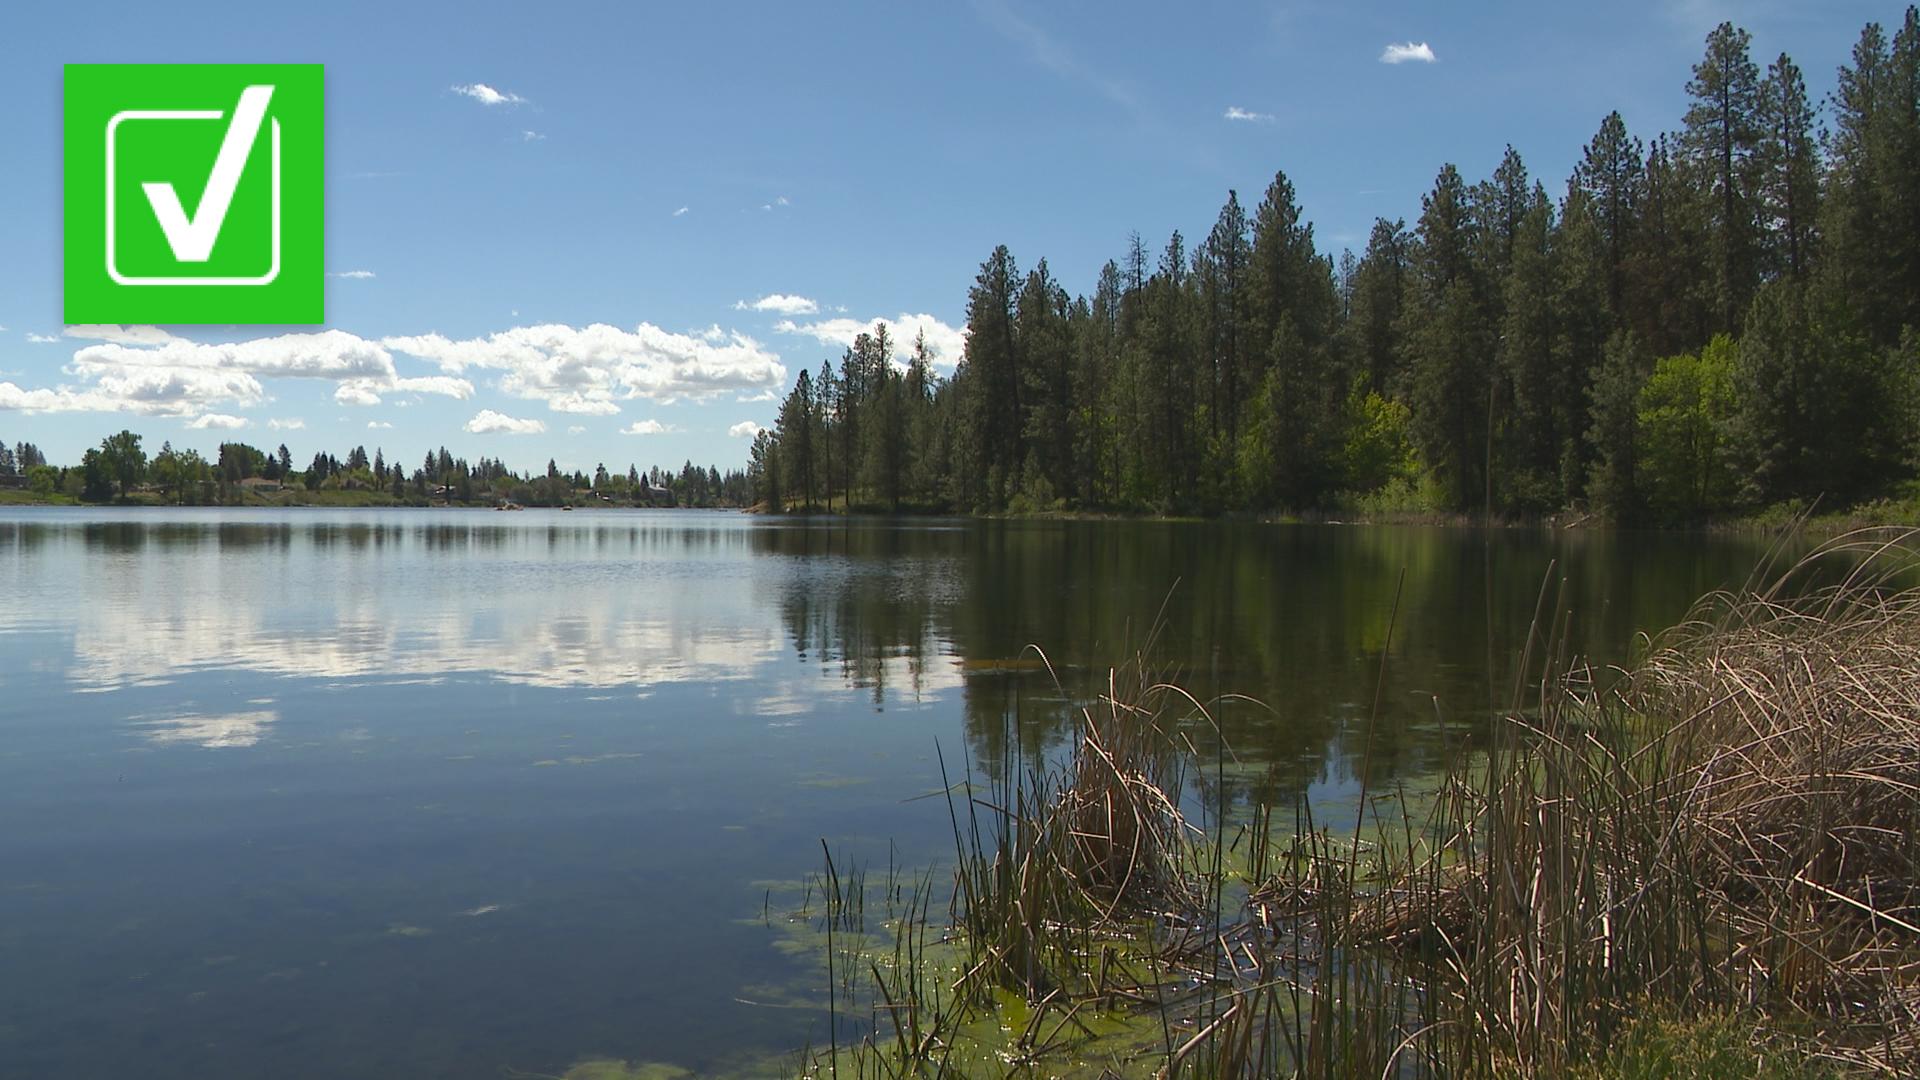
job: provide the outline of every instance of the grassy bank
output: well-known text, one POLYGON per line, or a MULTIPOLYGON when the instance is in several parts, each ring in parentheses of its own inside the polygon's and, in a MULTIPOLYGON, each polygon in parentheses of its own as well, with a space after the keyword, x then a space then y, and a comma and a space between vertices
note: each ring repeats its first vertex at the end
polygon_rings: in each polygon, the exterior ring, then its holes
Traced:
POLYGON ((954 763, 949 802, 957 867, 951 885, 890 870, 883 883, 827 859, 800 918, 827 957, 831 1016, 826 1039, 791 1062, 792 1072, 823 1076, 1769 1077, 1912 1075, 1920 1060, 1920 594, 1910 587, 1920 556, 1913 532, 1878 530, 1844 536, 1761 584, 1704 598, 1685 622, 1648 643, 1631 669, 1595 671, 1567 652, 1557 583, 1548 576, 1507 709, 1421 798, 1364 783, 1358 816, 1318 821, 1311 803, 1233 808, 1212 804, 1226 760, 1205 703, 1156 678, 1143 659, 1115 671, 1105 693, 1081 712, 1071 749, 1030 759, 954 763))

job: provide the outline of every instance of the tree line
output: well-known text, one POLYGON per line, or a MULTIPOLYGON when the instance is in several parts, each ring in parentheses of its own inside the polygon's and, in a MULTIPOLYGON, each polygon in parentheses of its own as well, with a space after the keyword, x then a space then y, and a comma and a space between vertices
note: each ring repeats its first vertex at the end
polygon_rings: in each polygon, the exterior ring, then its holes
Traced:
POLYGON ((11 451, 0 445, 0 485, 24 487, 46 498, 57 494, 92 503, 148 497, 171 504, 238 505, 273 492, 362 492, 364 501, 407 505, 512 503, 537 506, 603 504, 699 507, 745 506, 751 494, 745 471, 695 466, 690 460, 677 470, 656 465, 644 471, 631 464, 624 474, 599 465, 592 474, 562 471, 551 458, 544 472, 514 472, 499 460, 483 456, 473 464, 441 447, 410 470, 398 462, 390 464, 377 446, 370 457, 364 446, 355 446, 343 459, 322 450, 300 471, 285 443, 270 452, 242 442, 222 442, 213 461, 193 449, 176 450, 168 440, 150 458, 139 434, 124 429, 86 451, 79 466, 53 468, 35 446, 24 442, 11 451))
POLYGON ((1213 226, 1195 246, 1176 231, 1155 258, 1135 233, 1123 257, 1102 267, 1091 295, 1069 296, 1043 259, 1023 274, 1004 245, 983 262, 968 296, 966 352, 950 379, 936 378, 923 340, 901 367, 881 325, 816 374, 802 371, 771 430, 756 437, 748 469, 753 498, 771 508, 999 511, 1059 508, 1204 514, 1351 505, 1530 515, 1583 507, 1620 520, 1686 521, 1823 498, 1831 505, 1913 494, 1920 399, 1920 15, 1911 6, 1893 35, 1869 23, 1830 92, 1816 101, 1789 55, 1757 64, 1748 33, 1726 22, 1713 30, 1685 88, 1689 104, 1681 130, 1642 140, 1615 111, 1604 118, 1557 198, 1510 147, 1491 177, 1474 183, 1443 165, 1415 220, 1376 220, 1363 253, 1323 254, 1283 172, 1250 211, 1231 190, 1213 226))

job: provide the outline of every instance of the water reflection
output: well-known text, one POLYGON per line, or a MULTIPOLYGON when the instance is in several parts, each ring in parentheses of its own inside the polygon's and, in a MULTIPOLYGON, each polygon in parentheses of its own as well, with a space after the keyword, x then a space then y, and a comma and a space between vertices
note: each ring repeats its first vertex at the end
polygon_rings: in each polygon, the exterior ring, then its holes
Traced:
POLYGON ((157 744, 190 743, 211 749, 249 747, 258 743, 267 729, 278 717, 271 709, 214 715, 187 714, 154 719, 137 719, 132 722, 150 742, 157 744))
POLYGON ((1220 726, 1236 753, 1292 767, 1296 784, 1324 774, 1379 684, 1385 730, 1398 734, 1375 745, 1384 770, 1427 766, 1420 732, 1448 716, 1469 720, 1499 706, 1537 606, 1561 610, 1575 645, 1605 662, 1624 657, 1636 635, 1673 620, 1699 592, 1741 581, 1760 554, 1755 543, 1623 534, 1143 523, 767 522, 736 515, 651 513, 531 514, 291 511, 285 513, 151 512, 114 518, 24 512, 0 519, 12 602, 0 608, 0 631, 51 630, 71 638, 66 677, 81 690, 152 686, 194 671, 230 669, 325 680, 431 680, 471 674, 534 687, 640 690, 672 683, 750 683, 754 713, 774 720, 804 716, 815 689, 796 680, 795 659, 864 694, 876 709, 962 686, 965 726, 982 761, 996 760, 1007 733, 1042 752, 1071 704, 1097 692, 1104 670, 1151 643, 1154 662, 1203 696, 1242 692, 1264 704, 1224 706, 1220 726))
POLYGON ((1104 670, 1158 633, 1153 660, 1205 697, 1236 690, 1264 701, 1219 711, 1232 759, 1226 797, 1350 799, 1376 684, 1383 708, 1372 750, 1379 777, 1425 771, 1501 700, 1544 580, 1554 583, 1576 640, 1603 660, 1624 657, 1635 631, 1665 625, 1701 590, 1740 581, 1760 553, 1754 544, 1686 537, 1106 522, 811 522, 678 512, 118 511, 0 510, 0 698, 0 1074, 146 1077, 557 1074, 586 1053, 709 1067, 728 1051, 779 1054, 819 1033, 811 1013, 742 1005, 745 985, 816 986, 815 973, 771 946, 759 916, 770 884, 815 869, 822 836, 863 862, 920 865, 951 853, 937 756, 996 769, 1006 756, 1058 747, 1068 709, 1100 687, 1104 670))

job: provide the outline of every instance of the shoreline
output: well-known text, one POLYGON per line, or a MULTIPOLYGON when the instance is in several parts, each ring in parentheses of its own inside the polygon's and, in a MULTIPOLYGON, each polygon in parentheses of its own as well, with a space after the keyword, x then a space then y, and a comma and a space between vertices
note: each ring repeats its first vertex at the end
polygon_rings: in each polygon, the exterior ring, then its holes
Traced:
POLYGON ((1776 535, 1792 531, 1825 538, 1860 529, 1891 526, 1920 528, 1920 503, 1882 501, 1844 510, 1812 514, 1795 507, 1774 507, 1746 515, 1686 524, 1620 523, 1592 514, 1565 512, 1537 517, 1493 516, 1417 510, 1404 511, 1231 513, 1214 517, 1086 510, 1052 510, 1017 513, 982 513, 824 509, 770 513, 762 505, 694 507, 612 504, 597 501, 545 506, 445 502, 377 501, 367 498, 275 501, 256 499, 235 503, 170 503, 140 499, 88 502, 66 496, 40 497, 15 489, 0 491, 0 508, 87 508, 116 510, 171 509, 271 510, 284 509, 373 510, 421 509, 490 511, 517 510, 616 511, 700 510, 733 512, 772 519, 910 522, 940 520, 1019 522, 1098 522, 1158 524, 1232 523, 1283 526, 1414 527, 1516 531, 1702 534, 1707 535, 1776 535))

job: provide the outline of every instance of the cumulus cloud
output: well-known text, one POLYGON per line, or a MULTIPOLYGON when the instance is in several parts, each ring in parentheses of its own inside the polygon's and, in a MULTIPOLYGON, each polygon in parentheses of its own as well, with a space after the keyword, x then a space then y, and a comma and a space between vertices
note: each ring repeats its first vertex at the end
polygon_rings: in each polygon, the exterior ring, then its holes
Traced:
POLYGON ((335 400, 347 404, 375 404, 386 391, 413 391, 466 399, 474 393, 471 381, 445 375, 406 377, 398 373, 391 353, 379 344, 340 330, 291 334, 226 343, 201 343, 178 337, 152 327, 75 326, 67 334, 96 342, 77 349, 65 370, 84 384, 16 393, 7 407, 40 411, 106 411, 189 417, 257 403, 266 398, 262 378, 297 378, 335 381, 335 400))
POLYGON ((1274 119, 1273 115, 1245 109, 1238 106, 1229 106, 1223 115, 1224 119, 1232 121, 1261 123, 1270 122, 1274 119))
POLYGON ((654 418, 640 421, 636 421, 621 429, 619 433, 629 435, 653 435, 667 433, 675 429, 669 425, 665 425, 654 418))
POLYGON ((26 341, 35 344, 54 344, 60 341, 60 337, 49 335, 45 335, 29 332, 26 336, 26 341))
POLYGON ((138 377, 111 380, 96 388, 77 389, 67 386, 25 389, 11 382, 0 382, 0 410, 42 413, 61 412, 126 412, 153 415, 189 415, 199 411, 198 402, 237 401, 248 403, 259 400, 261 392, 258 383, 242 375, 238 380, 205 379, 194 375, 150 372, 138 377))
POLYGON ((391 422, 373 420, 368 422, 367 428, 374 430, 387 430, 393 427, 391 422))
POLYGON ((526 99, 515 93, 499 90, 487 84, 478 82, 470 84, 454 85, 451 90, 489 107, 507 104, 524 104, 526 99))
POLYGON ((911 359, 915 338, 922 333, 938 367, 953 368, 963 356, 965 341, 965 328, 951 326, 930 314, 902 314, 895 317, 865 320, 843 317, 801 323, 784 319, 774 327, 778 332, 811 337, 825 345, 850 347, 859 333, 872 333, 878 324, 885 324, 893 347, 895 362, 904 365, 911 359))
POLYGON ((727 431, 728 436, 737 437, 753 438, 765 429, 755 421, 749 420, 744 420, 730 426, 727 431))
POLYGON ((374 407, 388 394, 433 394, 466 401, 475 395, 475 381, 463 374, 474 369, 494 373, 497 388, 516 399, 544 401, 553 412, 605 416, 621 412, 620 402, 642 398, 660 403, 725 395, 764 397, 782 390, 788 374, 778 355, 748 336, 716 327, 692 334, 673 333, 644 322, 629 330, 602 324, 521 326, 483 337, 455 340, 437 334, 369 340, 342 330, 292 333, 234 342, 197 342, 151 327, 75 326, 68 333, 92 342, 79 347, 64 370, 71 380, 61 385, 33 388, 7 382, 0 394, 0 410, 121 412, 189 418, 210 414, 232 415, 269 399, 263 379, 312 379, 330 382, 337 405, 374 407), (403 375, 396 365, 396 355, 437 366, 439 374, 403 375))
POLYGON ((186 424, 189 428, 197 430, 215 429, 232 430, 246 427, 249 423, 244 417, 215 413, 206 413, 186 424))
POLYGON ((620 412, 619 406, 610 400, 584 393, 562 393, 546 399, 551 411, 584 415, 614 415, 620 412))
POLYGON ((326 276, 342 279, 361 280, 372 279, 377 276, 373 271, 362 269, 356 269, 347 271, 330 273, 326 276))
POLYGON ((543 141, 548 137, 544 134, 533 130, 522 130, 522 142, 532 142, 543 141))
POLYGON ((300 430, 305 428, 305 420, 298 418, 272 418, 267 421, 268 428, 276 430, 300 430))
POLYGON ((463 426, 466 431, 477 434, 534 434, 543 433, 546 429, 545 423, 537 419, 521 419, 503 414, 491 409, 483 409, 463 426))
POLYGON ((644 322, 631 331, 599 323, 577 328, 561 324, 519 327, 478 338, 451 340, 438 334, 386 338, 380 343, 393 351, 432 361, 454 376, 473 368, 500 371, 499 389, 515 397, 546 402, 553 411, 605 415, 619 411, 615 401, 645 399, 661 402, 706 398, 728 392, 763 392, 783 387, 787 373, 778 356, 743 334, 697 335, 674 333, 644 322))
POLYGON ((109 343, 84 347, 74 354, 74 368, 121 368, 144 367, 224 370, 273 377, 352 378, 387 380, 397 377, 390 354, 377 344, 337 329, 316 333, 293 333, 232 343, 198 343, 175 337, 151 344, 109 343))
POLYGON ((690 212, 690 206, 683 205, 683 206, 673 211, 671 216, 676 218, 684 216, 690 212))
POLYGON ((817 314, 819 307, 816 302, 808 298, 796 295, 772 293, 751 301, 745 300, 736 301, 734 309, 776 313, 789 316, 817 314))
POLYGON ((122 368, 77 364, 69 370, 92 380, 91 385, 25 389, 10 382, 0 383, 0 409, 33 412, 126 412, 146 415, 191 416, 209 411, 208 406, 230 404, 247 405, 262 401, 265 392, 257 380, 245 372, 154 366, 122 368))
POLYGON ((1407 62, 1433 63, 1438 60, 1429 43, 1408 41, 1404 43, 1389 43, 1379 57, 1379 62, 1387 64, 1399 64, 1407 62))

